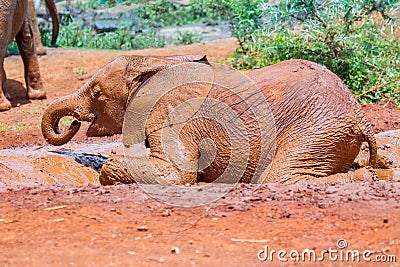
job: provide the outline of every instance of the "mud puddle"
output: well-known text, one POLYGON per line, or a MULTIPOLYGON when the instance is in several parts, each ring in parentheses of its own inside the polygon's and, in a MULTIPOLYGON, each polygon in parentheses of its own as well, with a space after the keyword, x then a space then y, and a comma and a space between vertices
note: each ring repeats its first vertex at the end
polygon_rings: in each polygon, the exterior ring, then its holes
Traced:
POLYGON ((39 146, 11 149, 0 150, 0 182, 5 184, 18 183, 60 184, 82 185, 95 184, 99 184, 98 175, 102 165, 116 147, 121 144, 117 142, 108 142, 99 144, 84 144, 72 143, 60 147, 48 146, 39 146))

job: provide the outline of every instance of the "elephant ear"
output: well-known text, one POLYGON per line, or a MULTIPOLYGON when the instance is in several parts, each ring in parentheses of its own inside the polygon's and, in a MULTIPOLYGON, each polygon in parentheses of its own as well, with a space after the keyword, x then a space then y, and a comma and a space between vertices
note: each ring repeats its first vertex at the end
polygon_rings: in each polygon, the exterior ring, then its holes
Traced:
POLYGON ((158 57, 147 57, 129 56, 124 58, 129 58, 128 62, 125 69, 125 77, 127 85, 127 88, 129 88, 127 106, 132 97, 135 93, 138 88, 147 80, 156 73, 160 71, 181 63, 186 62, 197 62, 201 63, 210 64, 207 60, 206 55, 199 54, 197 55, 184 55, 180 56, 158 57))
POLYGON ((164 57, 167 59, 183 62, 201 62, 209 64, 209 63, 207 59, 207 55, 203 54, 197 54, 193 55, 188 55, 174 56, 164 57))

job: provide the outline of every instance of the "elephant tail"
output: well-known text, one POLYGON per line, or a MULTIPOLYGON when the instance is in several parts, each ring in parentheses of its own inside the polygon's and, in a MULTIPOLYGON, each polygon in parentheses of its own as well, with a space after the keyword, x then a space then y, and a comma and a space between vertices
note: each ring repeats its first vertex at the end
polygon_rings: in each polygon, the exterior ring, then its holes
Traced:
POLYGON ((369 155, 370 153, 369 161, 369 165, 373 168, 377 167, 376 166, 377 161, 378 157, 377 152, 377 145, 375 136, 371 126, 369 122, 363 112, 361 111, 361 117, 359 121, 359 126, 362 132, 364 139, 363 141, 367 142, 369 147, 369 155))
POLYGON ((52 38, 51 43, 53 46, 56 42, 59 32, 60 19, 57 10, 56 5, 54 0, 45 0, 46 4, 52 19, 52 28, 53 26, 52 34, 52 38))

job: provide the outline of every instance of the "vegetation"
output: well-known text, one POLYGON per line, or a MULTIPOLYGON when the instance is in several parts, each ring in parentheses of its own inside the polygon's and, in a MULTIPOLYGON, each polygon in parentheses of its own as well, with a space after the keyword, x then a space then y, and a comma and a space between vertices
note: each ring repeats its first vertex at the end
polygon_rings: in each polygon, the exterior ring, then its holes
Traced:
POLYGON ((89 8, 93 9, 113 7, 119 5, 128 5, 147 2, 146 0, 89 0, 85 1, 79 0, 75 2, 77 3, 71 3, 71 1, 67 1, 67 7, 76 7, 82 10, 89 8))
MULTIPOLYGON (((182 33, 174 40, 168 40, 156 33, 159 27, 184 25, 200 21, 213 24, 226 20, 230 23, 233 36, 239 41, 240 47, 230 59, 232 66, 244 69, 260 68, 284 60, 298 58, 314 61, 326 66, 341 77, 362 103, 390 99, 400 106, 400 33, 398 21, 391 16, 400 12, 399 0, 294 0, 276 1, 275 5, 268 0, 201 0, 193 1, 187 6, 174 5, 167 0, 114 0, 110 1, 100 0, 77 1, 74 5, 82 9, 112 7, 116 5, 124 5, 137 4, 136 13, 144 29, 142 33, 131 33, 124 24, 115 32, 96 34, 93 29, 84 27, 73 21, 65 22, 61 29, 58 46, 104 49, 139 49, 149 47, 161 47, 167 44, 187 44, 201 41, 201 36, 188 32, 182 33)), ((47 28, 43 33, 44 44, 48 46, 50 39, 50 32, 47 28)))
POLYGON ((221 12, 221 7, 220 0, 215 1, 209 0, 201 0, 191 1, 190 5, 186 6, 177 6, 167 0, 157 0, 155 1, 150 1, 144 5, 139 6, 137 9, 137 13, 139 17, 146 20, 145 27, 181 26, 202 21, 211 24, 215 24, 221 21, 225 18, 224 13, 221 12))
POLYGON ((31 127, 33 126, 29 126, 22 124, 23 125, 19 124, 13 125, 11 126, 3 124, 0 124, 0 131, 6 132, 7 131, 14 130, 21 131, 29 129, 33 128, 31 127))
MULTIPOLYGON (((94 29, 90 27, 83 27, 79 22, 68 20, 63 20, 62 25, 57 43, 58 46, 69 47, 76 47, 92 49, 120 49, 124 50, 135 49, 141 49, 149 47, 163 47, 168 44, 183 45, 202 41, 202 37, 198 34, 193 32, 189 32, 179 33, 177 37, 170 40, 159 34, 157 28, 167 26, 179 26, 202 21, 215 24, 222 20, 223 15, 217 11, 216 6, 212 0, 205 0, 193 1, 193 3, 187 6, 177 6, 166 0, 147 1, 143 0, 116 0, 112 1, 96 0, 90 0, 88 1, 79 1, 75 2, 73 7, 83 10, 90 8, 105 8, 112 7, 116 5, 129 5, 134 3, 138 5, 136 12, 140 22, 140 27, 144 29, 143 32, 136 33, 132 33, 127 25, 120 25, 116 31, 110 32, 96 33, 94 29)), ((51 29, 41 28, 42 40, 45 46, 50 46, 51 29)))
POLYGON ((190 32, 186 31, 188 32, 178 32, 178 35, 174 42, 175 45, 184 45, 189 44, 198 43, 202 41, 202 37, 196 33, 190 32))
POLYGON ((398 1, 382 0, 288 0, 275 6, 268 6, 262 1, 241 1, 225 0, 225 4, 231 6, 231 24, 240 43, 240 47, 231 58, 232 66, 248 69, 263 67, 283 60, 299 58, 315 61, 325 66, 340 76, 362 103, 388 99, 392 99, 400 106, 400 48, 398 22, 389 15, 399 8, 398 1))

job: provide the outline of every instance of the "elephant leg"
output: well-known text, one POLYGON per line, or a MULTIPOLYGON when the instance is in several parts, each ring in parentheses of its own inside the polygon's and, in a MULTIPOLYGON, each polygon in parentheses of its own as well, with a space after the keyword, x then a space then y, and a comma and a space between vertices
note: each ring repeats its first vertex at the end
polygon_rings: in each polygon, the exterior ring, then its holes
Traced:
POLYGON ((275 156, 270 170, 264 182, 268 182, 293 183, 309 181, 318 182, 325 182, 329 181, 333 182, 365 180, 370 181, 374 179, 373 171, 364 168, 353 173, 347 173, 360 150, 361 142, 354 137, 345 135, 341 136, 338 132, 334 141, 327 139, 322 139, 315 135, 307 139, 302 138, 298 135, 285 136, 281 139, 285 141, 278 144, 275 156))
POLYGON ((286 171, 282 169, 283 164, 278 163, 273 165, 266 180, 263 182, 279 182, 286 183, 313 182, 332 182, 345 183, 361 181, 370 182, 377 181, 378 177, 373 168, 369 166, 363 167, 352 172, 341 173, 337 173, 330 175, 325 176, 321 176, 321 174, 317 173, 312 174, 312 171, 309 169, 297 169, 296 172, 290 172, 290 168, 285 167, 286 171), (277 169, 277 166, 281 166, 279 169, 277 169))
POLYGON ((24 21, 22 26, 16 37, 16 39, 22 59, 24 64, 25 78, 27 90, 27 99, 42 99, 46 98, 46 93, 44 90, 43 82, 40 74, 38 58, 36 54, 34 49, 35 49, 29 22, 28 17, 24 21))
POLYGON ((112 156, 106 160, 101 169, 99 179, 101 185, 107 185, 124 184, 135 183, 135 181, 131 174, 128 170, 128 167, 124 156, 118 156, 112 156))
POLYGON ((128 184, 137 182, 147 184, 153 184, 157 183, 162 184, 174 184, 183 185, 188 183, 192 184, 196 182, 197 173, 193 172, 186 172, 184 173, 179 171, 170 163, 164 160, 158 158, 152 157, 149 159, 144 159, 125 156, 118 155, 109 157, 103 165, 100 173, 99 180, 102 185, 128 184))
POLYGON ((46 55, 46 50, 43 45, 41 41, 41 37, 37 21, 37 18, 34 5, 34 1, 33 0, 29 0, 29 4, 30 18, 31 25, 33 33, 34 43, 34 47, 35 45, 37 55, 46 55))
POLYGON ((1 61, 1 67, 2 71, 0 73, 1 77, 0 82, 1 82, 0 93, 0 112, 3 111, 9 110, 11 108, 11 104, 4 94, 6 82, 6 75, 3 66, 3 59, 0 59, 1 61))

